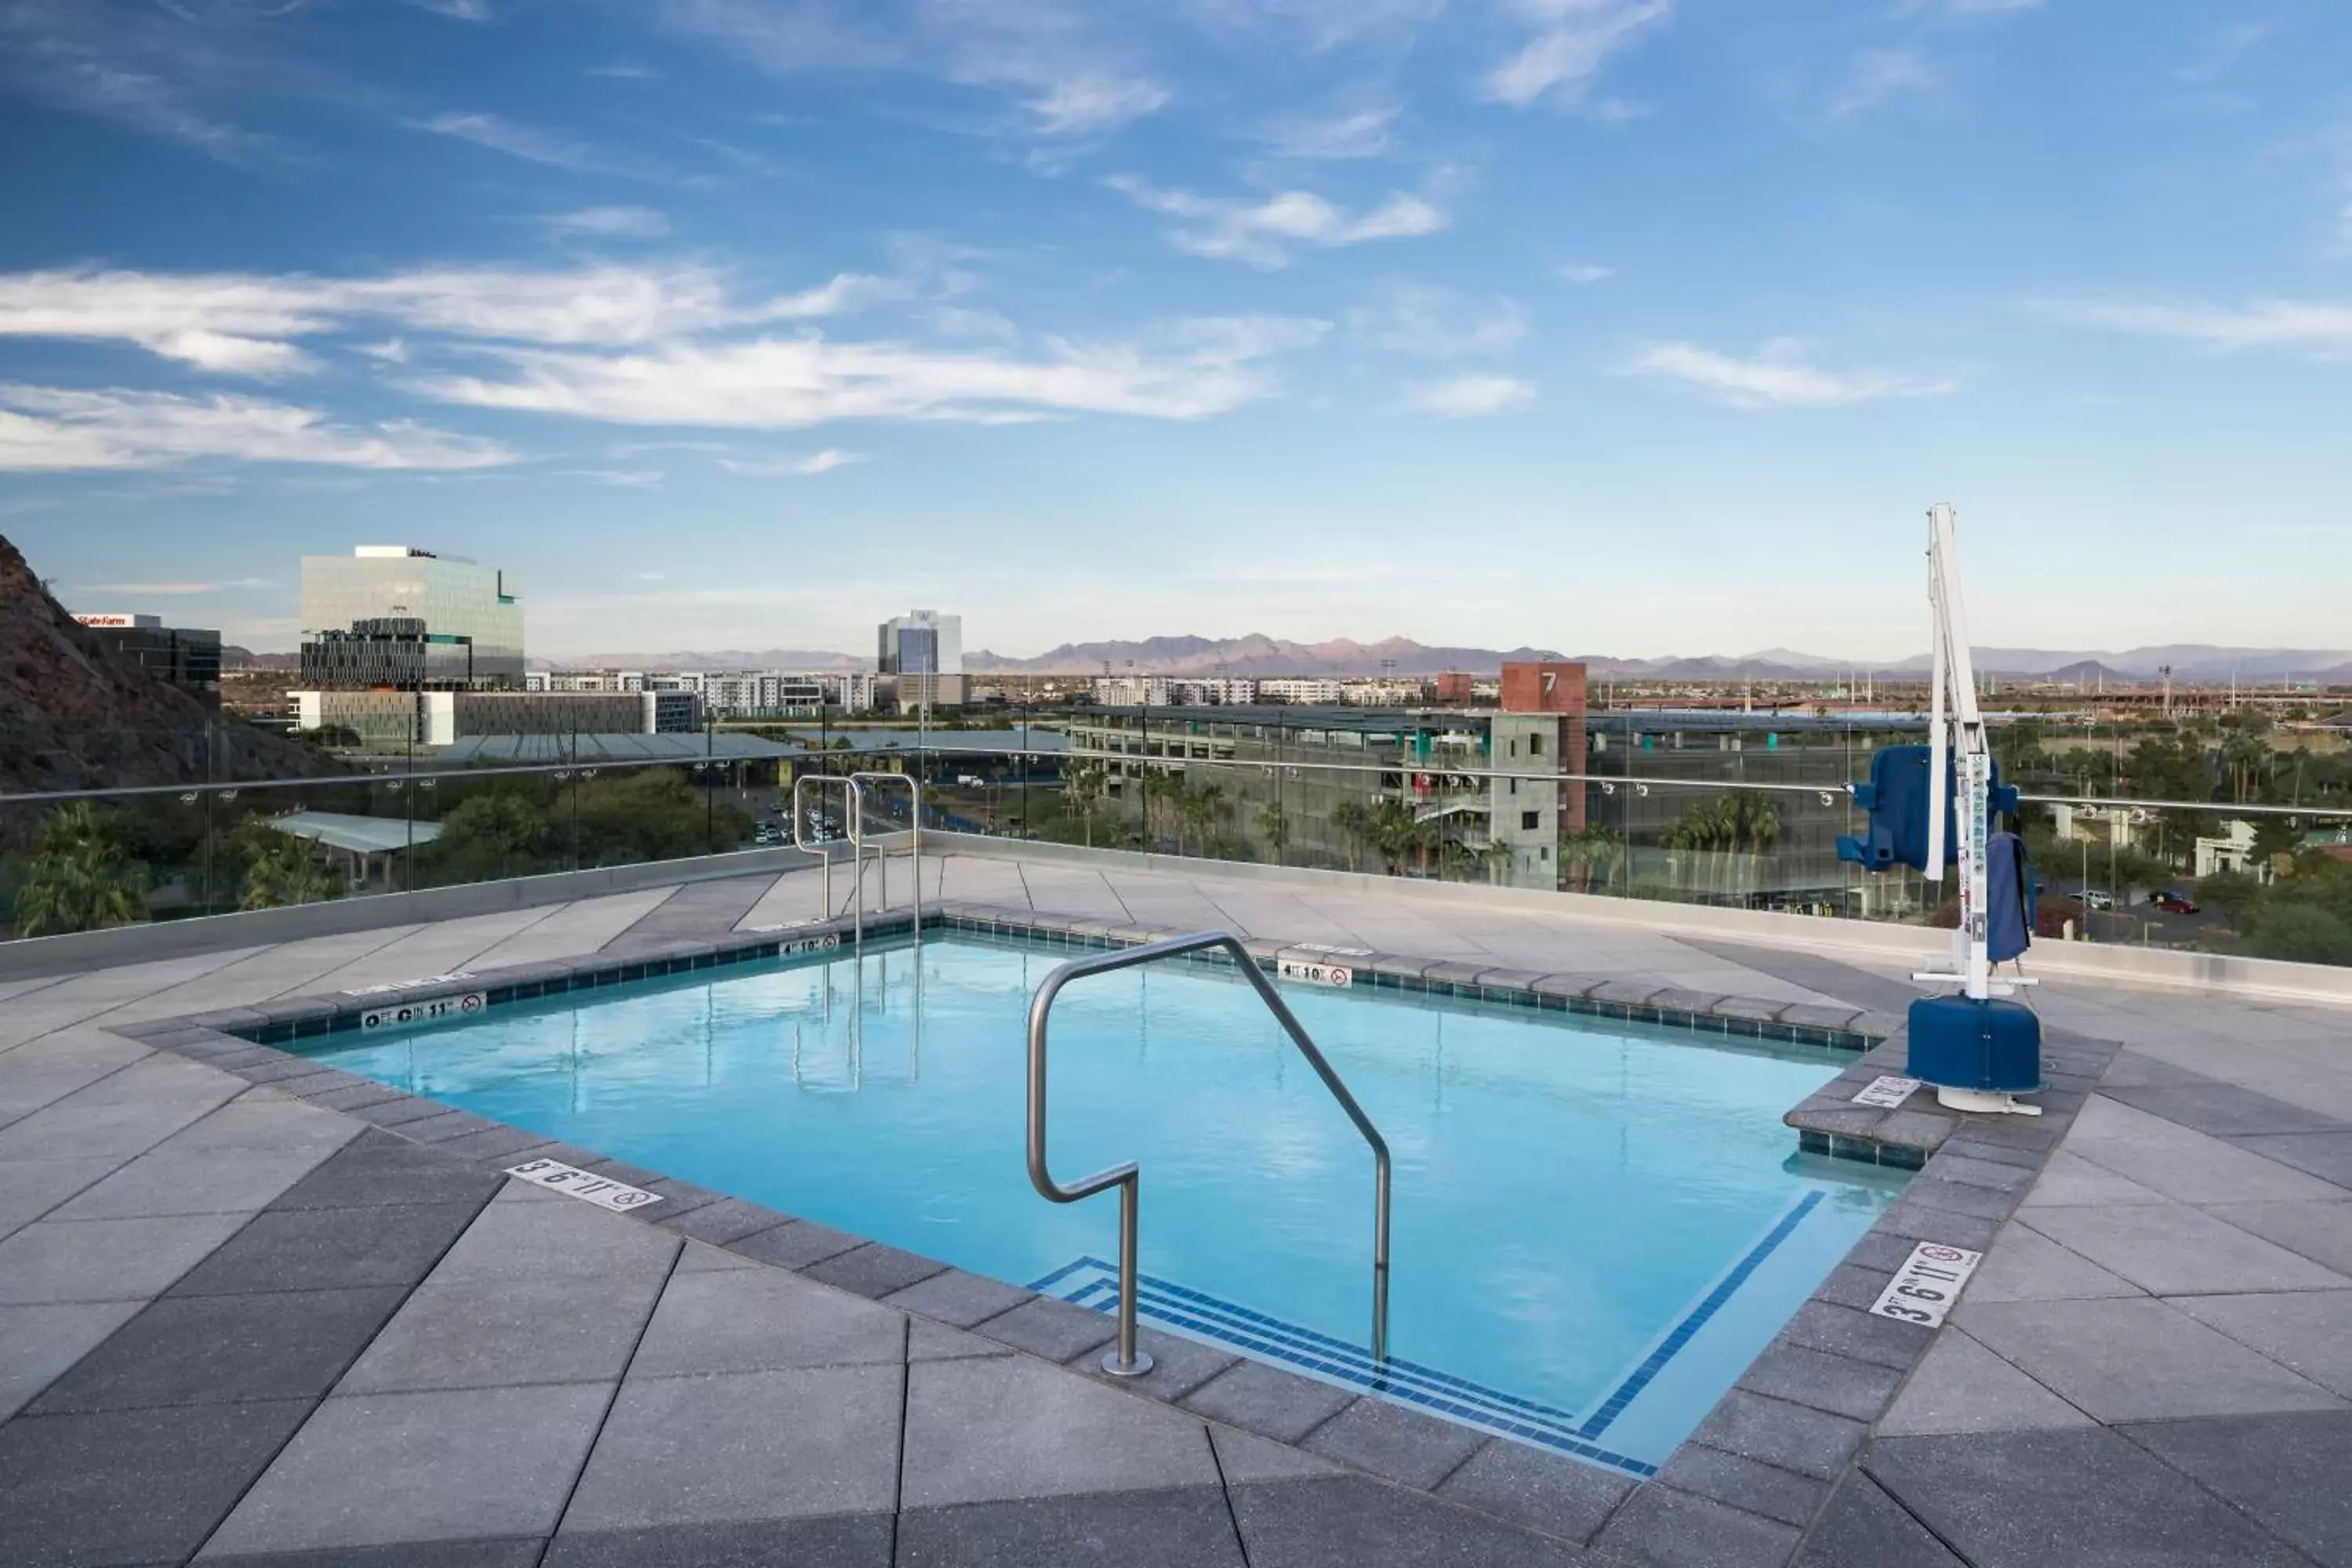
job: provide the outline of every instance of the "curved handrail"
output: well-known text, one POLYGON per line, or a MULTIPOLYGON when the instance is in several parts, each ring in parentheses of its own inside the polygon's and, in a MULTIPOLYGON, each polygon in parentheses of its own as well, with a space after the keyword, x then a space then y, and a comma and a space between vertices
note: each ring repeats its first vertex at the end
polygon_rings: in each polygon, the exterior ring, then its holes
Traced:
POLYGON ((793 779, 793 844, 797 849, 819 854, 822 867, 821 897, 823 920, 835 919, 831 900, 831 875, 833 859, 828 841, 814 846, 806 841, 803 791, 811 786, 822 788, 836 784, 844 788, 849 804, 848 826, 856 879, 853 893, 854 941, 862 945, 863 905, 863 808, 866 791, 857 775, 802 774, 793 779))
POLYGON ((1071 981, 1211 949, 1226 951, 1372 1150, 1376 1168, 1371 1348, 1375 1363, 1386 1363, 1391 1159, 1384 1140, 1239 939, 1228 932, 1212 931, 1184 935, 1066 963, 1050 973, 1034 995, 1028 1016, 1027 1167, 1034 1187, 1049 1201, 1070 1204, 1115 1185, 1120 1188, 1119 1310, 1117 1350, 1103 1359, 1104 1370, 1117 1375, 1134 1376, 1149 1371, 1152 1362, 1136 1350, 1138 1215, 1140 1167, 1132 1161, 1099 1171, 1066 1186, 1055 1182, 1047 1164, 1047 1024, 1055 999, 1071 981))
MULTIPOLYGON (((877 771, 858 771, 848 775, 852 780, 880 784, 894 783, 905 785, 909 790, 912 827, 911 861, 915 887, 913 905, 913 933, 919 941, 920 933, 922 788, 918 779, 906 773, 877 771)), ((888 907, 887 886, 887 851, 885 847, 882 869, 882 902, 885 911, 888 907)))

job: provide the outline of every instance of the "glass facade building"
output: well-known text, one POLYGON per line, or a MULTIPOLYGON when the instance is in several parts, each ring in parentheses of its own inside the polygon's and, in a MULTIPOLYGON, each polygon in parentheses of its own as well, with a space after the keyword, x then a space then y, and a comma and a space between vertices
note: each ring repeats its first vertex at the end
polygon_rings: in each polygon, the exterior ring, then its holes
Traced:
POLYGON ((421 689, 518 689, 524 684, 524 613, 520 585, 513 574, 459 557, 441 555, 407 546, 360 546, 350 556, 305 556, 301 565, 302 676, 306 682, 324 687, 421 689))

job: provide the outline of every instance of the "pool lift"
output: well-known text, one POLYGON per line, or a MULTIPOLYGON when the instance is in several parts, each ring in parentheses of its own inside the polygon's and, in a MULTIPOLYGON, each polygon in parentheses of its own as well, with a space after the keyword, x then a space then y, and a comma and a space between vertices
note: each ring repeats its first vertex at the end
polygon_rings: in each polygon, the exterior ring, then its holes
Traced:
POLYGON ((1920 998, 1910 1004, 1907 1020, 1910 1075, 1936 1087, 1942 1106, 1966 1111, 2040 1115, 2042 1108, 2015 1099, 2042 1088, 2039 1016, 2013 997, 2030 978, 1994 978, 1993 964, 2018 957, 2031 942, 2032 883, 2021 839, 1994 830, 1994 815, 2017 810, 2018 791, 2001 783, 1979 707, 1956 550, 1954 510, 1940 503, 1928 510, 1928 595, 1932 614, 1932 701, 1929 745, 1883 748, 1872 757, 1870 783, 1853 786, 1854 804, 1870 815, 1867 834, 1838 839, 1838 857, 1879 872, 1903 863, 1917 868, 1930 885, 1942 883, 1948 868, 1957 874, 1958 915, 1950 970, 1915 972, 1916 983, 1958 985, 1958 992, 1920 998))

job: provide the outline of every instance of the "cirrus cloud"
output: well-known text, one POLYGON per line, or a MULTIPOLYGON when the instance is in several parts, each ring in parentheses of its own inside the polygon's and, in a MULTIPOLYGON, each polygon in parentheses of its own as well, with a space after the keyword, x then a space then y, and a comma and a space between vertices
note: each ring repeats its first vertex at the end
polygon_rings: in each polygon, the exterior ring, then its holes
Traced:
POLYGON ((1184 220, 1169 237, 1178 248, 1203 258, 1241 260, 1270 270, 1286 265, 1295 247, 1339 247, 1374 240, 1425 237, 1444 230, 1450 220, 1445 211, 1419 196, 1396 192, 1376 206, 1353 215, 1314 192, 1286 191, 1257 199, 1206 196, 1181 190, 1158 188, 1130 176, 1114 176, 1107 183, 1143 208, 1184 220))
POLYGON ((320 410, 226 394, 201 397, 123 390, 90 391, 0 383, 0 471, 58 471, 158 468, 197 458, 328 465, 380 469, 471 469, 517 461, 515 454, 495 441, 437 430, 405 420, 361 426, 337 423, 320 410))
POLYGON ((1403 405, 1409 409, 1452 418, 1482 417, 1504 413, 1533 402, 1538 389, 1530 383, 1512 376, 1495 374, 1468 374, 1407 388, 1403 405))
POLYGON ((1803 359, 1801 342, 1783 338, 1766 344, 1759 355, 1745 360, 1683 342, 1654 343, 1640 350, 1625 366, 1626 373, 1675 381, 1706 391, 1735 406, 1746 408, 1841 406, 1886 399, 1934 396, 1954 392, 1958 383, 1950 377, 1927 377, 1866 369, 1834 372, 1810 365, 1803 359))

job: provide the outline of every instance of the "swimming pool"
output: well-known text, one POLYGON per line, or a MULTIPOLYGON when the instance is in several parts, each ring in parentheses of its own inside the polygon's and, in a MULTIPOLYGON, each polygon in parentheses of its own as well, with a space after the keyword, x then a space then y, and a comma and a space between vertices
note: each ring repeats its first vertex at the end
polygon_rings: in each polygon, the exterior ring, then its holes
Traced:
MULTIPOLYGON (((1849 1059, 1834 1050, 1349 988, 1288 985, 1284 995, 1391 1144, 1395 1172, 1389 1394, 1479 1426, 1641 1474, 1663 1461, 1901 1188, 1900 1173, 1796 1152, 1780 1117, 1849 1059)), ((1024 1015, 1032 992, 1069 951, 961 933, 509 1005, 457 1021, 305 1043, 305 1054, 403 1089, 984 1274, 1107 1310, 1115 1298, 1116 1199, 1056 1206, 1033 1191, 1024 1167, 1024 1015)), ((1066 1175, 1131 1159, 1140 1163, 1144 1321, 1360 1388, 1381 1378, 1369 1359, 1370 1154, 1255 994, 1228 968, 1174 963, 1078 981, 1055 1010, 1051 1164, 1066 1175)))

